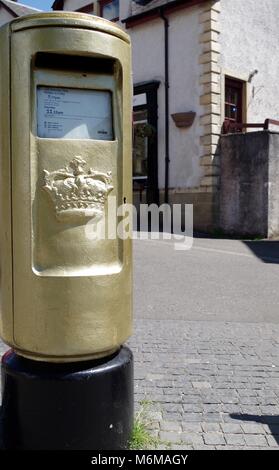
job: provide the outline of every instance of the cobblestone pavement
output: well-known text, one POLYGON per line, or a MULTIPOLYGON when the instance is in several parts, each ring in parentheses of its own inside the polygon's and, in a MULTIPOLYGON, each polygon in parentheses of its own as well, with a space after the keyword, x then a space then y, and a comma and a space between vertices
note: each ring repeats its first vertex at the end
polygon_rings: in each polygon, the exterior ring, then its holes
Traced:
POLYGON ((279 325, 268 324, 197 322, 174 321, 170 320, 154 321, 137 320, 134 338, 130 343, 135 355, 135 385, 137 409, 141 408, 143 402, 148 410, 148 422, 153 434, 162 442, 158 447, 179 449, 279 449, 279 325))
MULTIPOLYGON (((273 245, 247 245, 240 242, 220 240, 199 240, 189 253, 176 254, 171 245, 164 242, 135 242, 135 332, 129 343, 135 355, 135 396, 137 410, 145 409, 150 431, 157 439, 158 448, 182 449, 279 449, 279 317, 278 313, 279 295, 278 283, 279 279, 279 250, 273 245), (269 246, 276 250, 269 252, 269 246)), ((0 353, 6 348, 0 341, 0 353)))
POLYGON ((174 252, 173 244, 165 241, 138 241, 134 242, 135 264, 135 333, 130 343, 135 355, 136 401, 139 408, 140 402, 149 403, 149 423, 153 433, 163 442, 162 447, 171 447, 177 449, 279 449, 279 246, 278 242, 244 242, 233 240, 214 240, 206 239, 195 239, 193 249, 187 252, 174 252))

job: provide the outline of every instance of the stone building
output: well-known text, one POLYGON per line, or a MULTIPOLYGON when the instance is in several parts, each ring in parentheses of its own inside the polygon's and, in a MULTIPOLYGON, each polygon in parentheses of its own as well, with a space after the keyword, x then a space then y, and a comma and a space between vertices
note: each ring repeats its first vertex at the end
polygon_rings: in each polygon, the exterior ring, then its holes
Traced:
POLYGON ((134 201, 185 203, 194 203, 194 220, 196 229, 208 230, 218 226, 220 169, 219 138, 224 121, 234 123, 262 123, 268 118, 279 119, 279 84, 276 79, 279 62, 277 51, 279 40, 278 23, 279 19, 278 0, 217 0, 152 0, 102 0, 91 2, 87 0, 55 0, 53 9, 75 10, 99 15, 119 23, 131 35, 133 47, 134 111, 135 131, 134 174, 134 201))

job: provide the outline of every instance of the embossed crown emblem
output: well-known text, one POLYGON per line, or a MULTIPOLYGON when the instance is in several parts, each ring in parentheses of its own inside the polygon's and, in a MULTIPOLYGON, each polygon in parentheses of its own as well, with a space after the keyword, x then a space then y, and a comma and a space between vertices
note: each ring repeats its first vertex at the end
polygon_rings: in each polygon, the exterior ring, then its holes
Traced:
POLYGON ((67 166, 61 169, 51 172, 44 170, 44 182, 43 189, 48 192, 54 204, 57 218, 63 220, 74 216, 94 218, 100 218, 103 214, 108 195, 113 190, 111 172, 103 173, 90 169, 86 171, 87 162, 79 156, 75 156, 67 166))

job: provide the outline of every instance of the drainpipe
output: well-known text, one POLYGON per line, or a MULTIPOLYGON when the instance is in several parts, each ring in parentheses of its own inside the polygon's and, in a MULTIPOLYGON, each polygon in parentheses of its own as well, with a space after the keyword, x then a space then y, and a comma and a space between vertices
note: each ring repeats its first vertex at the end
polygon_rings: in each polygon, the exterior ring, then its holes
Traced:
POLYGON ((164 10, 162 7, 160 10, 160 16, 164 23, 164 38, 165 60, 165 187, 164 202, 167 203, 169 202, 169 165, 170 161, 169 154, 169 23, 168 19, 164 14, 164 10))

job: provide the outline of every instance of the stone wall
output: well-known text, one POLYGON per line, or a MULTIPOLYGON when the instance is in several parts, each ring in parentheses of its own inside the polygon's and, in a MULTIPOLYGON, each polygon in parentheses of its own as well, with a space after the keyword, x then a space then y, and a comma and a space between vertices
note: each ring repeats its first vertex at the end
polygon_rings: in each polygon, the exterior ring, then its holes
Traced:
POLYGON ((220 212, 219 226, 221 230, 228 234, 243 236, 255 236, 272 237, 279 236, 279 133, 263 131, 222 136, 220 144, 221 158, 220 212))

